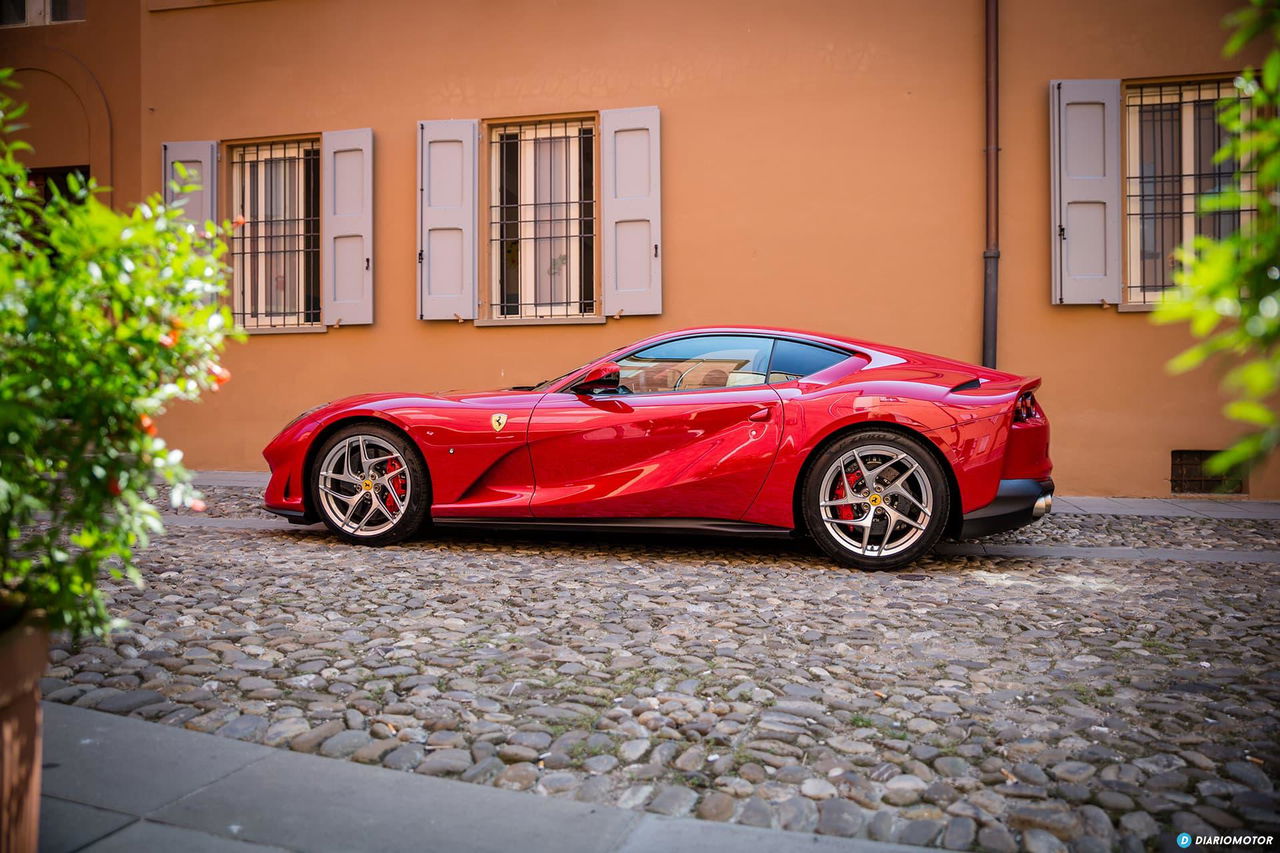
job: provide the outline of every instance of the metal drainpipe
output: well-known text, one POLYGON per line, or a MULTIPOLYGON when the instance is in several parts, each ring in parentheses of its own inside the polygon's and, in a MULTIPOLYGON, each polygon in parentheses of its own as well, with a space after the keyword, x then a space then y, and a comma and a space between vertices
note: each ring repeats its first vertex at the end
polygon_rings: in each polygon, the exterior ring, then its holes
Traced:
POLYGON ((985 89, 986 139, 985 156, 986 170, 985 221, 986 247, 984 251, 982 365, 994 369, 997 358, 998 268, 999 256, 999 183, 998 160, 999 151, 998 0, 985 0, 985 89))

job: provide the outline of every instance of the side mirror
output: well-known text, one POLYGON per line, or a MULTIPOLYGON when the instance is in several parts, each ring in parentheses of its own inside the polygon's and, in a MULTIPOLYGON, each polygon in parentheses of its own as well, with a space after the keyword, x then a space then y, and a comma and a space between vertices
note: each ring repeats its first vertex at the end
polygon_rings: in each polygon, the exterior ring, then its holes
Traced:
POLYGON ((591 395, 616 392, 620 383, 620 366, 613 362, 606 362, 594 366, 577 382, 568 391, 578 395, 591 395))

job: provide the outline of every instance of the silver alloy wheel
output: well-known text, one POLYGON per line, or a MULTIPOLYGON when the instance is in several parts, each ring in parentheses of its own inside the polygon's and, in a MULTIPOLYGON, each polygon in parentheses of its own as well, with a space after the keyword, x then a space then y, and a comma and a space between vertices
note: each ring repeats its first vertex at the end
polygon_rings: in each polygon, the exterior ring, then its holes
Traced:
POLYGON ((854 553, 867 557, 886 557, 907 549, 924 535, 934 508, 933 491, 925 470, 909 453, 889 445, 868 445, 851 449, 829 467, 823 478, 821 488, 821 517, 828 531, 845 547, 854 553))
POLYGON ((320 501, 325 514, 342 530, 350 535, 371 537, 385 532, 397 523, 405 513, 412 493, 413 483, 403 457, 393 446, 383 439, 372 435, 354 435, 335 445, 324 458, 317 472, 320 501))

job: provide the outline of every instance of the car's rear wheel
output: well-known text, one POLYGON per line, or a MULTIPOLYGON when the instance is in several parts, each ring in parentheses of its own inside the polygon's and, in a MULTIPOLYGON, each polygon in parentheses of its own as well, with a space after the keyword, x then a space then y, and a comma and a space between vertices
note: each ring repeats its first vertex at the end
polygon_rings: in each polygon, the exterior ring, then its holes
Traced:
POLYGON ((403 541, 422 526, 430 507, 430 484, 425 466, 407 438, 396 430, 374 424, 361 423, 340 429, 325 439, 315 456, 310 481, 312 505, 330 529, 348 542, 379 546, 403 541))
POLYGON ((894 569, 910 564, 933 547, 945 527, 950 509, 950 495, 945 474, 933 454, 919 441, 896 432, 868 430, 846 436, 825 449, 809 469, 803 487, 803 511, 808 531, 829 556, 846 565, 869 569, 894 569))

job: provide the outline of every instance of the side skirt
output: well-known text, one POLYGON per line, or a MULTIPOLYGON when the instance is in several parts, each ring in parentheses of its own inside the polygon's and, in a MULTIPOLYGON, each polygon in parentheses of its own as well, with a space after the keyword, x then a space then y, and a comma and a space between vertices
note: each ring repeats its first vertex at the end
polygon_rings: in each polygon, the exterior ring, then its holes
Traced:
POLYGON ((793 529, 746 522, 710 519, 669 518, 644 518, 558 519, 467 517, 437 517, 432 519, 432 525, 439 526, 520 530, 553 530, 579 532, 651 532, 684 533, 773 538, 791 537, 794 533, 793 529))
POLYGON ((264 505, 262 508, 269 512, 273 513, 282 517, 294 524, 305 525, 313 524, 319 522, 319 518, 305 511, 284 509, 276 508, 264 505))

